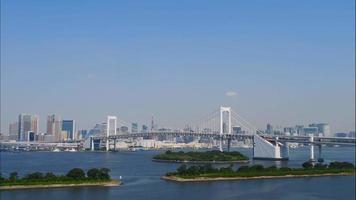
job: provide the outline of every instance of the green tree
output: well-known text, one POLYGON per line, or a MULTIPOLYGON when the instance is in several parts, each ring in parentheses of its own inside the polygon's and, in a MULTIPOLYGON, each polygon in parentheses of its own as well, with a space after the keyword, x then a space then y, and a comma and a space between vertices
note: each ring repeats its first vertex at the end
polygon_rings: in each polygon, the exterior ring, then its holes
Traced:
POLYGON ((93 169, 89 169, 87 172, 87 177, 91 179, 98 179, 100 175, 100 170, 96 168, 91 168, 93 169))
POLYGON ((33 172, 35 173, 31 173, 25 176, 24 179, 31 180, 39 180, 44 178, 44 175, 40 172, 33 172))
POLYGON ((77 179, 84 179, 85 177, 85 173, 82 169, 78 168, 74 168, 72 169, 68 172, 66 176, 70 178, 77 179))
POLYGON ((0 173, 0 179, 1 183, 3 181, 5 181, 5 179, 2 175, 2 173, 0 173))
POLYGON ((312 162, 308 161, 306 162, 305 162, 302 164, 303 168, 308 169, 315 167, 314 166, 312 162))
POLYGON ((57 178, 57 176, 51 172, 47 172, 44 176, 45 179, 52 179, 52 180, 56 178, 57 178))
POLYGON ((18 180, 18 173, 16 172, 11 172, 9 178, 10 181, 14 181, 18 180))
POLYGON ((109 174, 110 170, 111 169, 105 168, 100 168, 99 170, 100 174, 99 172, 99 177, 97 178, 101 179, 108 180, 111 178, 109 174))
POLYGON ((187 165, 183 164, 181 165, 180 166, 177 170, 178 174, 180 174, 181 175, 186 173, 187 169, 187 165))

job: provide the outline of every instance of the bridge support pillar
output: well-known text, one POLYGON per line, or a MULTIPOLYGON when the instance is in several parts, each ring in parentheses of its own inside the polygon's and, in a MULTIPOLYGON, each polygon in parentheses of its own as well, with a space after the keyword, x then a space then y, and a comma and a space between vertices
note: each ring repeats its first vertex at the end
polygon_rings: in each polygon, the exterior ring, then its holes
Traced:
POLYGON ((229 137, 227 143, 228 141, 228 152, 230 152, 231 144, 231 137, 229 137))
POLYGON ((253 159, 274 160, 288 160, 289 158, 289 154, 288 147, 287 143, 280 143, 277 138, 273 141, 269 141, 256 134, 253 137, 253 159))
POLYGON ((315 162, 314 151, 314 143, 313 145, 314 140, 314 136, 312 135, 311 134, 309 139, 310 145, 310 160, 311 162, 315 162))
POLYGON ((106 141, 106 151, 109 151, 109 147, 110 149, 109 144, 109 138, 107 138, 106 141))
POLYGON ((90 145, 91 151, 92 151, 96 150, 94 148, 94 140, 91 136, 90 138, 90 145))
POLYGON ((219 140, 219 148, 220 152, 223 152, 223 140, 221 137, 219 140))
POLYGON ((322 163, 323 161, 324 163, 324 159, 322 157, 322 146, 320 143, 318 146, 318 152, 319 150, 318 157, 318 162, 322 163))

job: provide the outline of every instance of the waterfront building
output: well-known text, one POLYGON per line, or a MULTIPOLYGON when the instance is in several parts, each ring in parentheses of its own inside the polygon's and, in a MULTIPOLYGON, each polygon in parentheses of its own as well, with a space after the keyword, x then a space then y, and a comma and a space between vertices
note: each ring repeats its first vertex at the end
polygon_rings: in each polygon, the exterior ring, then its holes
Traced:
POLYGON ((330 125, 327 123, 319 123, 317 124, 310 124, 309 127, 317 127, 318 129, 318 133, 322 134, 325 137, 333 137, 332 133, 331 132, 330 125))
POLYGON ((266 132, 268 134, 273 134, 274 133, 273 126, 272 125, 268 123, 267 125, 266 132))
POLYGON ((88 136, 88 131, 86 130, 79 130, 78 133, 78 137, 76 138, 81 139, 86 139, 88 136))
POLYGON ((121 126, 120 128, 120 132, 123 133, 128 133, 129 129, 127 126, 121 126))
POLYGON ((17 140, 18 138, 18 127, 19 129, 18 124, 18 122, 13 122, 15 123, 10 123, 9 126, 9 140, 17 140))
POLYGON ((232 129, 233 134, 240 134, 242 132, 242 128, 239 126, 233 126, 232 129))
POLYGON ((39 123, 38 116, 29 114, 25 114, 23 113, 19 115, 18 128, 18 140, 21 141, 27 141, 28 137, 28 133, 29 131, 33 131, 34 133, 38 133, 39 123))
POLYGON ((339 133, 335 133, 335 137, 348 137, 349 134, 348 133, 340 132, 339 133))
POLYGON ((132 123, 131 126, 131 132, 134 133, 138 133, 138 123, 132 123))
POLYGON ((303 131, 306 136, 312 135, 317 136, 319 136, 319 132, 317 127, 305 127, 304 129, 303 127, 303 131))
POLYGON ((29 131, 27 135, 28 136, 27 141, 28 141, 32 142, 37 140, 36 137, 36 133, 32 131, 29 131))
POLYGON ((142 132, 146 133, 147 131, 148 133, 148 126, 144 125, 142 125, 142 132))
POLYGON ((54 115, 54 114, 47 117, 47 133, 48 135, 52 135, 53 142, 57 142, 61 141, 62 128, 62 124, 60 116, 59 116, 54 115))
POLYGON ((304 126, 302 125, 296 125, 295 128, 296 134, 300 136, 304 136, 305 135, 304 130, 304 126))
POLYGON ((67 140, 75 140, 76 138, 75 131, 76 133, 75 128, 75 120, 62 120, 62 131, 66 131, 68 135, 66 136, 67 140))

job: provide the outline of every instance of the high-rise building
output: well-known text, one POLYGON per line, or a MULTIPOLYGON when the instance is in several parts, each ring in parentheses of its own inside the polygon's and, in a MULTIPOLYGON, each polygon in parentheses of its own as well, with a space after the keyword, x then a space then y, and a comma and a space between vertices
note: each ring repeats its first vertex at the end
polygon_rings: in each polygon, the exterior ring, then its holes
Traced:
POLYGON ((10 123, 9 126, 9 139, 12 140, 17 140, 18 138, 18 127, 19 129, 18 124, 18 122, 13 122, 15 123, 10 123))
POLYGON ((318 136, 319 134, 319 132, 317 127, 307 127, 303 128, 303 131, 306 136, 311 136, 309 135, 318 136))
POLYGON ((131 130, 132 133, 137 133, 138 131, 138 123, 132 123, 131 130))
POLYGON ((27 141, 28 137, 28 133, 31 131, 35 133, 36 134, 38 133, 39 123, 38 116, 34 115, 26 114, 23 113, 19 115, 18 128, 18 140, 21 141, 27 141))
POLYGON ((79 130, 78 133, 78 139, 83 139, 87 138, 88 134, 88 131, 86 130, 79 130))
POLYGON ((304 130, 304 126, 302 125, 297 125, 295 126, 295 130, 297 134, 297 135, 302 136, 304 136, 305 135, 304 130))
POLYGON ((232 128, 233 134, 240 134, 242 131, 241 127, 239 126, 233 126, 232 128))
POLYGON ((76 138, 75 132, 76 134, 75 127, 75 120, 62 120, 62 131, 67 131, 68 136, 67 134, 66 138, 69 140, 75 140, 76 138))
POLYGON ((146 133, 147 131, 148 133, 148 126, 144 125, 142 125, 142 132, 146 133))
POLYGON ((314 127, 318 128, 318 134, 322 134, 325 137, 333 137, 332 133, 331 132, 330 125, 327 123, 319 123, 317 124, 310 124, 309 127, 314 127))
POLYGON ((274 133, 273 126, 271 124, 267 124, 267 126, 266 133, 269 134, 273 134, 274 133))
POLYGON ((123 133, 128 133, 129 128, 126 126, 121 126, 120 128, 120 132, 123 133))
POLYGON ((52 136, 52 140, 55 142, 61 141, 62 135, 62 123, 60 117, 53 114, 47 117, 47 134, 52 136))

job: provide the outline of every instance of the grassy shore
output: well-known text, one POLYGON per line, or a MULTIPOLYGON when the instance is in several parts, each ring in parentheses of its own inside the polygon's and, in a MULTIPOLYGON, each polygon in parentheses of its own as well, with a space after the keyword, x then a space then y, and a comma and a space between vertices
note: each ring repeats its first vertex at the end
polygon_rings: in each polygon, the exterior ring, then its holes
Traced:
POLYGON ((167 151, 164 153, 160 154, 153 157, 153 161, 162 162, 176 162, 197 163, 222 163, 243 162, 248 162, 248 157, 247 157, 239 152, 222 152, 218 151, 196 152, 185 152, 181 151, 177 152, 167 151))
POLYGON ((237 176, 233 177, 219 177, 221 176, 215 177, 203 177, 205 176, 192 178, 190 177, 184 177, 184 178, 176 176, 163 176, 162 179, 170 181, 181 182, 201 182, 222 181, 246 180, 261 179, 268 179, 289 178, 300 178, 311 177, 332 176, 346 176, 355 175, 355 173, 326 173, 324 174, 315 174, 295 175, 290 175, 276 176, 259 176, 241 177, 237 176))
POLYGON ((276 178, 290 178, 307 177, 326 176, 355 175, 355 169, 352 163, 345 163, 333 162, 328 165, 324 165, 320 164, 315 165, 307 163, 303 163, 303 168, 278 168, 274 166, 265 168, 261 165, 245 166, 241 166, 238 170, 233 170, 232 166, 218 169, 214 168, 210 165, 200 166, 191 166, 188 168, 185 164, 179 167, 176 172, 172 172, 168 173, 162 178, 166 180, 176 181, 180 182, 205 181, 237 180, 257 179, 276 178))
POLYGON ((71 187, 81 187, 98 186, 102 186, 106 187, 117 186, 121 185, 121 181, 115 180, 109 180, 97 181, 99 180, 93 181, 84 180, 82 181, 65 181, 45 182, 41 182, 39 181, 35 182, 31 182, 21 183, 21 182, 14 184, 9 184, 5 185, 5 184, 0 186, 0 190, 6 190, 21 189, 25 189, 46 188, 50 188, 71 187))

